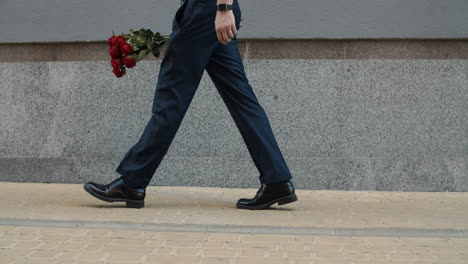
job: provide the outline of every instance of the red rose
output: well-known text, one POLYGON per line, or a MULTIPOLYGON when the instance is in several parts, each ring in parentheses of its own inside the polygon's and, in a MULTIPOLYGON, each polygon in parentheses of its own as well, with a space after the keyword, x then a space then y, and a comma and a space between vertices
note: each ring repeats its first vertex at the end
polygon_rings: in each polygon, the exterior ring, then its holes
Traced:
POLYGON ((133 51, 133 50, 132 46, 127 43, 124 43, 124 44, 120 46, 120 49, 123 55, 125 56, 130 55, 133 51))
POLYGON ((118 37, 117 35, 117 40, 116 40, 119 45, 121 46, 126 43, 126 42, 125 38, 121 35, 119 35, 118 37))
POLYGON ((121 57, 121 52, 118 47, 110 47, 109 50, 109 54, 110 54, 112 59, 117 59, 121 57))
POLYGON ((120 60, 112 59, 111 62, 112 68, 115 69, 119 69, 121 66, 121 62, 120 60))
POLYGON ((126 71, 122 70, 120 68, 118 69, 113 69, 113 72, 116 76, 117 77, 119 78, 123 76, 125 72, 126 71))
POLYGON ((113 47, 118 45, 117 37, 114 35, 112 36, 108 39, 108 42, 109 46, 113 47))
POLYGON ((136 66, 136 64, 135 60, 131 57, 124 57, 123 60, 124 65, 128 68, 132 68, 132 67, 136 66))

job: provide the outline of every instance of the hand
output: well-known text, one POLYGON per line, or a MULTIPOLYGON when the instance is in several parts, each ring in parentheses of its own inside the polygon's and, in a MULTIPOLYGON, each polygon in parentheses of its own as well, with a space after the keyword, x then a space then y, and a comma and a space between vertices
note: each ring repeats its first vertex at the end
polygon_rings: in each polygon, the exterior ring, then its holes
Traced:
POLYGON ((217 11, 216 17, 215 20, 215 27, 217 35, 219 41, 225 45, 237 34, 237 31, 235 23, 235 17, 232 10, 228 10, 226 11, 217 11))

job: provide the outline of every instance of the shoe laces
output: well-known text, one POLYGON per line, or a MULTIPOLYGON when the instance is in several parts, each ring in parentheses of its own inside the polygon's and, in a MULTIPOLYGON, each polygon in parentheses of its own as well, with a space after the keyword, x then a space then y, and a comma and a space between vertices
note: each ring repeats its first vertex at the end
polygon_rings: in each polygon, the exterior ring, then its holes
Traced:
POLYGON ((123 178, 119 178, 115 180, 108 184, 108 187, 111 188, 114 186, 123 182, 123 178))

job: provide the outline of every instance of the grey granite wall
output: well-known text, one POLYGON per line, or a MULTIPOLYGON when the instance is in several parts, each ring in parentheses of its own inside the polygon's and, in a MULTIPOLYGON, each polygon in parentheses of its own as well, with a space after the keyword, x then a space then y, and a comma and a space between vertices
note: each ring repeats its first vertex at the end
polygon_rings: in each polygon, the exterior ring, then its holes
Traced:
MULTIPOLYGON (((421 38, 432 39, 461 38, 468 38, 468 28, 467 24, 468 0, 312 0, 274 0, 262 1, 238 0, 243 20, 237 37, 244 39, 365 39, 421 38)), ((68 1, 46 0, 0 0, 0 43, 101 41, 105 40, 113 33, 128 32, 129 28, 148 28, 169 35, 171 23, 176 11, 180 6, 180 0, 139 0, 135 2, 120 0, 90 0, 68 1)))
MULTIPOLYGON (((306 189, 437 191, 468 191, 468 60, 285 60, 244 60, 249 80, 267 113, 280 146, 293 175, 297 188, 306 189)), ((107 61, 79 62, 34 62, 0 63, 0 181, 14 181, 83 183, 89 180, 105 182, 119 176, 114 170, 125 153, 139 138, 151 114, 151 107, 160 61, 141 61, 138 71, 130 71, 126 77, 118 79, 113 76, 107 61)), ((151 185, 186 185, 232 187, 258 187, 258 174, 239 133, 215 88, 206 73, 166 157, 155 174, 151 185)))

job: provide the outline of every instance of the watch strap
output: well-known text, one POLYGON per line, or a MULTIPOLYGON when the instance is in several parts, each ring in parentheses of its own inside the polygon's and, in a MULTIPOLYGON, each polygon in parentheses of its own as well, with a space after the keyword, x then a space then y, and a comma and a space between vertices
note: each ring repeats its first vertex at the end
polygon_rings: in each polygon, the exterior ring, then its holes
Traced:
POLYGON ((219 11, 223 11, 232 10, 232 6, 233 6, 232 4, 222 3, 221 3, 217 5, 217 10, 219 11))

